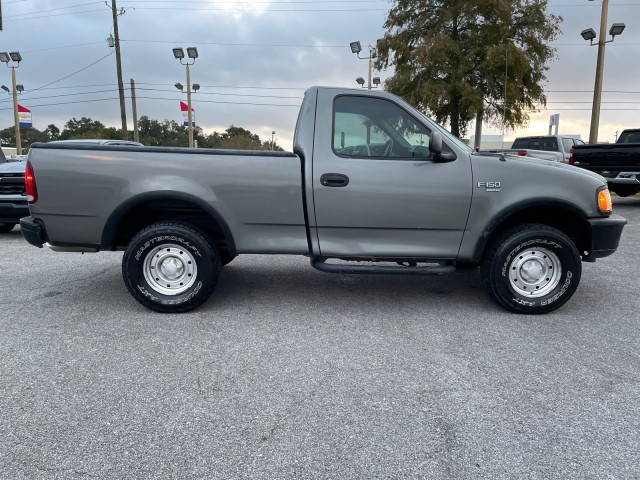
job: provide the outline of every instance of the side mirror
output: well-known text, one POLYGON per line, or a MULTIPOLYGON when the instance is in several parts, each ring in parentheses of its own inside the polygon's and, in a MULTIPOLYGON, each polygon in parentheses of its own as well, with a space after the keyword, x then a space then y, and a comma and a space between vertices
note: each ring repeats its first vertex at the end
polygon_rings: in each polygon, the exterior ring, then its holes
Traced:
POLYGON ((438 154, 442 152, 443 145, 442 140, 442 136, 438 131, 433 131, 430 136, 429 143, 429 149, 432 154, 438 154))
POLYGON ((429 143, 429 149, 431 153, 431 160, 435 162, 442 163, 454 161, 457 157, 455 153, 450 151, 443 152, 443 147, 442 134, 436 131, 433 131, 430 136, 429 143))

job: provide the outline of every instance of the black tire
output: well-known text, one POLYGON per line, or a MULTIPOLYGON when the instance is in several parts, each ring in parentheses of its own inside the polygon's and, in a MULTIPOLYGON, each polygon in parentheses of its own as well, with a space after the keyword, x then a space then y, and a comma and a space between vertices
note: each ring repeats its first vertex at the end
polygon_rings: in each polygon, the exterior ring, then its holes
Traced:
POLYGON ((511 229, 498 236, 487 248, 481 266, 481 276, 484 287, 493 298, 506 309, 514 312, 526 314, 541 314, 550 312, 558 308, 568 301, 575 292, 580 281, 582 264, 579 252, 571 240, 562 232, 549 226, 536 224, 525 224, 511 229))
POLYGON ((202 231, 190 225, 170 222, 162 222, 151 225, 139 232, 130 242, 123 257, 122 266, 123 279, 129 291, 138 302, 147 308, 161 313, 176 313, 190 311, 205 302, 214 290, 220 270, 220 258, 216 248, 202 231))
POLYGON ((15 226, 15 224, 11 223, 0 223, 0 234, 8 233, 12 231, 15 226))

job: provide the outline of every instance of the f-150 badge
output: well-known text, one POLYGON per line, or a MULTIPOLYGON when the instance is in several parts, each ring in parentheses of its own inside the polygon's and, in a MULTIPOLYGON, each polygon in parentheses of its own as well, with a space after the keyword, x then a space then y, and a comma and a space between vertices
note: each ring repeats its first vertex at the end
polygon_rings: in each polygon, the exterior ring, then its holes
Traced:
POLYGON ((485 187, 486 192, 499 192, 501 188, 501 182, 497 181, 490 181, 486 182, 478 182, 476 187, 480 188, 485 187))

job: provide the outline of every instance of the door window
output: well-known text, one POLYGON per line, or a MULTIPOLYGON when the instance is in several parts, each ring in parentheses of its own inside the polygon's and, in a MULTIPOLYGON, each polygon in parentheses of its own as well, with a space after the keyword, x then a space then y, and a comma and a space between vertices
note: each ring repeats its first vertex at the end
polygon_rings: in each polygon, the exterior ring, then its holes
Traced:
POLYGON ((338 96, 334 102, 333 149, 335 153, 342 156, 357 157, 392 158, 427 158, 430 153, 428 148, 430 131, 399 106, 387 100, 362 96, 338 96))

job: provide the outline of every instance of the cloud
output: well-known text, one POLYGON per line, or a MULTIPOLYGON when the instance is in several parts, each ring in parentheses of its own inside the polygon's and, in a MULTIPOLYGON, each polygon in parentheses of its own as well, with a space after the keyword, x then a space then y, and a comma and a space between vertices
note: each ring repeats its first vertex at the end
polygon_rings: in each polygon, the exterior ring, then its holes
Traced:
MULTIPOLYGON (((367 62, 350 53, 349 42, 359 39, 364 46, 383 36, 383 25, 389 1, 307 3, 204 1, 117 1, 127 12, 119 18, 124 83, 128 90, 131 77, 136 81, 138 116, 181 121, 179 102, 186 97, 172 86, 177 82, 186 83, 185 68, 174 59, 171 50, 175 46, 197 46, 200 56, 191 69, 192 81, 201 85, 201 90, 192 97, 198 123, 206 129, 222 131, 232 124, 254 131, 267 140, 275 129, 279 143, 290 150, 299 105, 306 88, 313 85, 356 87, 355 77, 367 77, 367 62)), ((111 53, 105 39, 112 33, 111 11, 102 1, 11 0, 3 2, 4 31, 0 33, 4 50, 20 50, 24 59, 17 72, 18 82, 26 86, 20 102, 32 110, 35 127, 42 129, 52 122, 61 128, 71 117, 87 116, 111 126, 120 126, 115 55, 108 56, 92 66, 37 92, 32 90, 73 73, 111 53)), ((557 44, 558 57, 548 69, 548 108, 533 116, 529 127, 510 134, 546 133, 550 113, 561 113, 561 130, 587 137, 593 88, 596 50, 583 41, 578 33, 585 27, 599 28, 599 5, 569 6, 571 0, 550 1, 550 10, 565 17, 557 44)), ((640 73, 640 64, 630 59, 640 43, 640 34, 629 24, 623 35, 607 46, 600 140, 612 140, 616 129, 640 125, 638 109, 640 94, 613 92, 634 90, 640 73)), ((640 6, 611 6, 609 10, 609 24, 638 16, 640 6)), ((0 128, 13 124, 9 98, 0 98, 0 128)), ((0 71, 0 83, 10 84, 10 70, 0 71)), ((128 97, 126 105, 128 125, 131 130, 131 104, 128 97)), ((484 134, 500 133, 486 127, 484 134)), ((378 72, 383 81, 389 72, 378 72)))

